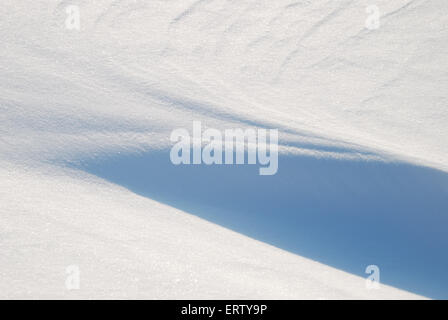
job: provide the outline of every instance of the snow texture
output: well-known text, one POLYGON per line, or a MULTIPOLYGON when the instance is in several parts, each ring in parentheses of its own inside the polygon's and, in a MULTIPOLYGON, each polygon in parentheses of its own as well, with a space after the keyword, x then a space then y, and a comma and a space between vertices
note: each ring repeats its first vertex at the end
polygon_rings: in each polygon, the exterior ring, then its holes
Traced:
POLYGON ((371 1, 245 0, 3 0, 0 12, 0 298, 147 298, 360 299, 448 298, 448 90, 448 2, 444 0, 374 0, 381 13, 379 29, 365 28, 371 1), (279 171, 275 176, 259 176, 255 166, 173 166, 169 160, 170 132, 176 128, 191 128, 194 120, 212 128, 277 128, 280 135, 279 171), (381 270, 381 289, 367 290, 365 268, 376 264, 381 270), (67 267, 74 265, 80 268, 80 290, 66 289, 67 267), (66 25, 68 5, 80 9, 80 30, 69 30, 66 25))

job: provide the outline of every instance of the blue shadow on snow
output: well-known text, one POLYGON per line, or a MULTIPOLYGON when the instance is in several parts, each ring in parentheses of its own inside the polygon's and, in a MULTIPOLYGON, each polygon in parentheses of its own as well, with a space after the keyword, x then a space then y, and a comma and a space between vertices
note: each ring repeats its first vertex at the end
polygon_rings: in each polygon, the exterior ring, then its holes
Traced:
POLYGON ((273 176, 258 176, 258 165, 173 165, 169 158, 169 150, 142 154, 129 154, 82 162, 78 167, 88 172, 125 187, 138 194, 157 200, 248 236, 345 271, 365 277, 365 267, 372 264, 379 265, 381 272, 381 282, 432 298, 448 298, 448 174, 437 170, 401 163, 368 162, 313 158, 309 157, 280 155, 278 173, 273 176))

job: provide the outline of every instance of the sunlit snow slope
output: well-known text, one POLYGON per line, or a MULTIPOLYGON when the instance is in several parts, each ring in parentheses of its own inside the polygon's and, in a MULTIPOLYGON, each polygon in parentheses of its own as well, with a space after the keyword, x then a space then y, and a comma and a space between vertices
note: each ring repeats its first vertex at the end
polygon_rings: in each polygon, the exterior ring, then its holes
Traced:
POLYGON ((3 0, 0 9, 0 298, 417 298, 448 298, 448 160, 448 40, 448 3, 444 0, 374 0, 381 12, 380 27, 374 31, 364 27, 372 1, 242 0, 78 0, 3 0), (257 168, 246 166, 172 166, 169 156, 171 130, 181 127, 191 129, 194 119, 217 129, 256 127, 280 129, 279 174, 269 177, 258 176, 257 168), (365 289, 366 266, 377 265, 381 271, 381 290, 365 289), (80 290, 66 290, 66 267, 76 264, 81 272, 80 290), (67 6, 79 6, 81 30, 66 29, 67 6))

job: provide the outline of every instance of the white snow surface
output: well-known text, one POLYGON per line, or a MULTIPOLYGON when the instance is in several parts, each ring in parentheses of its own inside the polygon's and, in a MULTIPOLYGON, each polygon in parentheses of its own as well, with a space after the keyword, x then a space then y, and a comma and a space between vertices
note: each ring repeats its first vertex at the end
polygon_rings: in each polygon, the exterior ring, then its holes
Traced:
POLYGON ((281 153, 313 159, 410 164, 434 169, 442 175, 448 173, 448 61, 448 2, 444 0, 375 0, 381 12, 381 27, 376 30, 365 29, 366 8, 372 1, 242 0, 72 0, 3 0, 0 9, 0 283, 0 298, 158 298, 375 299, 423 298, 422 296, 383 284, 380 290, 366 290, 364 278, 255 239, 203 219, 190 212, 135 193, 131 190, 88 172, 63 164, 102 159, 116 155, 148 154, 170 148, 169 135, 174 128, 190 128, 194 119, 214 128, 257 126, 279 128, 281 153), (81 13, 81 30, 68 30, 65 26, 67 5, 78 5, 81 13), (66 290, 66 266, 78 265, 81 272, 80 290, 66 290))

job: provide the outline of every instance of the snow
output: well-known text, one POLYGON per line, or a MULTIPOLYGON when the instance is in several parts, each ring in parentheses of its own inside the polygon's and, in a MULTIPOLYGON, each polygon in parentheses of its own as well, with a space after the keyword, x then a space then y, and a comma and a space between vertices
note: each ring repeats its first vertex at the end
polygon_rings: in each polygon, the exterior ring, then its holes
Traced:
POLYGON ((392 298, 448 298, 448 236, 445 231, 448 217, 448 183, 447 42, 448 4, 443 0, 422 1, 416 0, 374 1, 382 13, 378 30, 365 29, 367 1, 312 1, 198 0, 192 1, 94 0, 4 0, 0 9, 0 169, 0 298, 392 298), (258 127, 279 129, 279 172, 272 177, 258 176, 255 166, 173 166, 169 160, 170 134, 175 128, 191 128, 194 120, 217 129, 258 127), (367 291, 365 268, 371 264, 380 266, 382 288, 367 291), (67 5, 80 7, 81 30, 68 30, 65 25, 67 5), (66 290, 67 266, 80 266, 80 290, 66 290))

